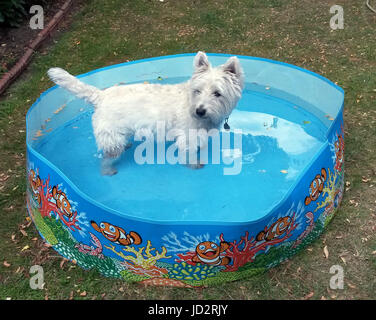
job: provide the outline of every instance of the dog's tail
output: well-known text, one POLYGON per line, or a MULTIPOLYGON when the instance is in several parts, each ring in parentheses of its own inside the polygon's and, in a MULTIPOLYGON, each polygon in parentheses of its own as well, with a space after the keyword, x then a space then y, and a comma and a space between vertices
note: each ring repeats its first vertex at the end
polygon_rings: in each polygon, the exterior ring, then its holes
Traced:
POLYGON ((78 97, 86 99, 89 102, 93 104, 98 100, 100 96, 101 90, 93 86, 86 84, 79 80, 75 77, 64 70, 56 67, 57 68, 50 68, 47 73, 51 80, 60 86, 66 89, 78 97))

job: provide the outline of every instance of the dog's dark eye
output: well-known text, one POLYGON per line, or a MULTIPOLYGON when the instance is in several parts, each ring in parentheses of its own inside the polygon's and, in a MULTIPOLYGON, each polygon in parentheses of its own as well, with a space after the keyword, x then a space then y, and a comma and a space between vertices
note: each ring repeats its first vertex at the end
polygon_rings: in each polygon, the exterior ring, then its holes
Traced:
POLYGON ((214 94, 216 97, 220 97, 222 95, 217 91, 215 91, 214 94))
POLYGON ((199 94, 202 92, 199 90, 194 90, 194 94, 198 95, 199 94))

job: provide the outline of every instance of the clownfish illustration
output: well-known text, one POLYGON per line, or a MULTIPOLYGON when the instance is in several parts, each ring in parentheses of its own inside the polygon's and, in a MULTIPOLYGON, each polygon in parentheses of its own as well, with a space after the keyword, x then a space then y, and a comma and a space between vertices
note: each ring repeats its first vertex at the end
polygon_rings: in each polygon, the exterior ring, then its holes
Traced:
POLYGON ((52 195, 54 200, 55 198, 57 208, 61 210, 63 214, 69 218, 71 218, 73 215, 72 208, 70 203, 65 193, 60 190, 55 186, 52 189, 52 195))
POLYGON ((231 262, 231 258, 227 257, 221 257, 220 254, 225 251, 229 248, 229 243, 222 241, 219 246, 215 243, 210 241, 200 242, 197 246, 195 254, 192 258, 192 261, 199 263, 202 263, 211 265, 222 266, 227 265, 231 262))
POLYGON ((106 222, 102 222, 98 225, 95 221, 91 221, 91 224, 96 231, 101 233, 105 238, 112 242, 126 246, 133 244, 137 245, 142 242, 142 238, 137 232, 131 231, 127 234, 122 228, 115 226, 106 222))
POLYGON ((272 224, 269 228, 265 227, 264 230, 260 231, 257 235, 256 237, 256 241, 261 241, 265 240, 266 241, 270 241, 279 236, 285 233, 289 227, 291 223, 291 217, 287 216, 285 217, 279 218, 277 221, 272 224))
POLYGON ((321 170, 321 175, 317 174, 312 182, 311 182, 309 190, 309 194, 310 195, 305 198, 305 205, 309 205, 312 201, 316 201, 323 190, 324 186, 324 182, 325 182, 327 178, 327 174, 325 169, 323 167, 321 170))
POLYGON ((335 149, 336 162, 335 163, 335 168, 337 171, 341 171, 342 163, 343 165, 344 147, 344 141, 341 135, 336 135, 338 136, 338 140, 336 141, 334 145, 335 149))
POLYGON ((39 176, 39 174, 38 176, 32 168, 28 177, 28 178, 30 186, 32 190, 33 194, 37 199, 38 203, 41 204, 41 197, 39 193, 38 189, 41 185, 41 180, 39 176))

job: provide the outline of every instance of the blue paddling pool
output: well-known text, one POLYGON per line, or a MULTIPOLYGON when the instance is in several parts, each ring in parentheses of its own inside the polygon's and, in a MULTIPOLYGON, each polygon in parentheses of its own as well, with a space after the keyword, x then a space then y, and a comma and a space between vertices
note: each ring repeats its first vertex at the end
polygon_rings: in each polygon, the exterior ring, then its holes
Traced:
MULTIPOLYGON (((220 132, 223 138, 226 134, 231 141, 241 141, 240 148, 221 149, 220 163, 208 164, 200 170, 192 170, 178 164, 138 164, 132 156, 140 142, 135 141, 118 162, 118 175, 102 176, 99 169, 102 155, 97 151, 91 123, 93 109, 91 105, 56 86, 43 93, 27 113, 27 164, 28 176, 27 205, 28 211, 42 237, 62 255, 86 269, 97 268, 103 275, 146 284, 193 287, 241 279, 260 273, 290 257, 321 234, 332 217, 342 198, 344 182, 343 90, 332 82, 312 72, 280 62, 245 56, 238 56, 245 73, 245 86, 242 97, 229 119, 231 130, 220 132), (224 175, 223 171, 233 169, 238 164, 237 173, 224 175)), ((191 77, 194 54, 184 54, 135 61, 96 70, 81 76, 80 80, 99 88, 145 82, 167 84, 183 82, 191 77)), ((207 54, 213 65, 223 64, 230 55, 222 54, 207 54)))

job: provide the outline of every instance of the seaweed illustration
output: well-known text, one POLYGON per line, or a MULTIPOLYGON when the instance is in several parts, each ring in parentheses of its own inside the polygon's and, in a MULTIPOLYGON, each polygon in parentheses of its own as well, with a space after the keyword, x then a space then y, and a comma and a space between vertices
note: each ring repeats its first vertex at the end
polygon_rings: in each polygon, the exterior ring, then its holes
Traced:
POLYGON ((170 279, 185 280, 194 280, 199 281, 214 276, 224 267, 220 267, 198 263, 194 265, 189 264, 183 261, 184 262, 172 264, 170 268, 169 275, 170 279))

